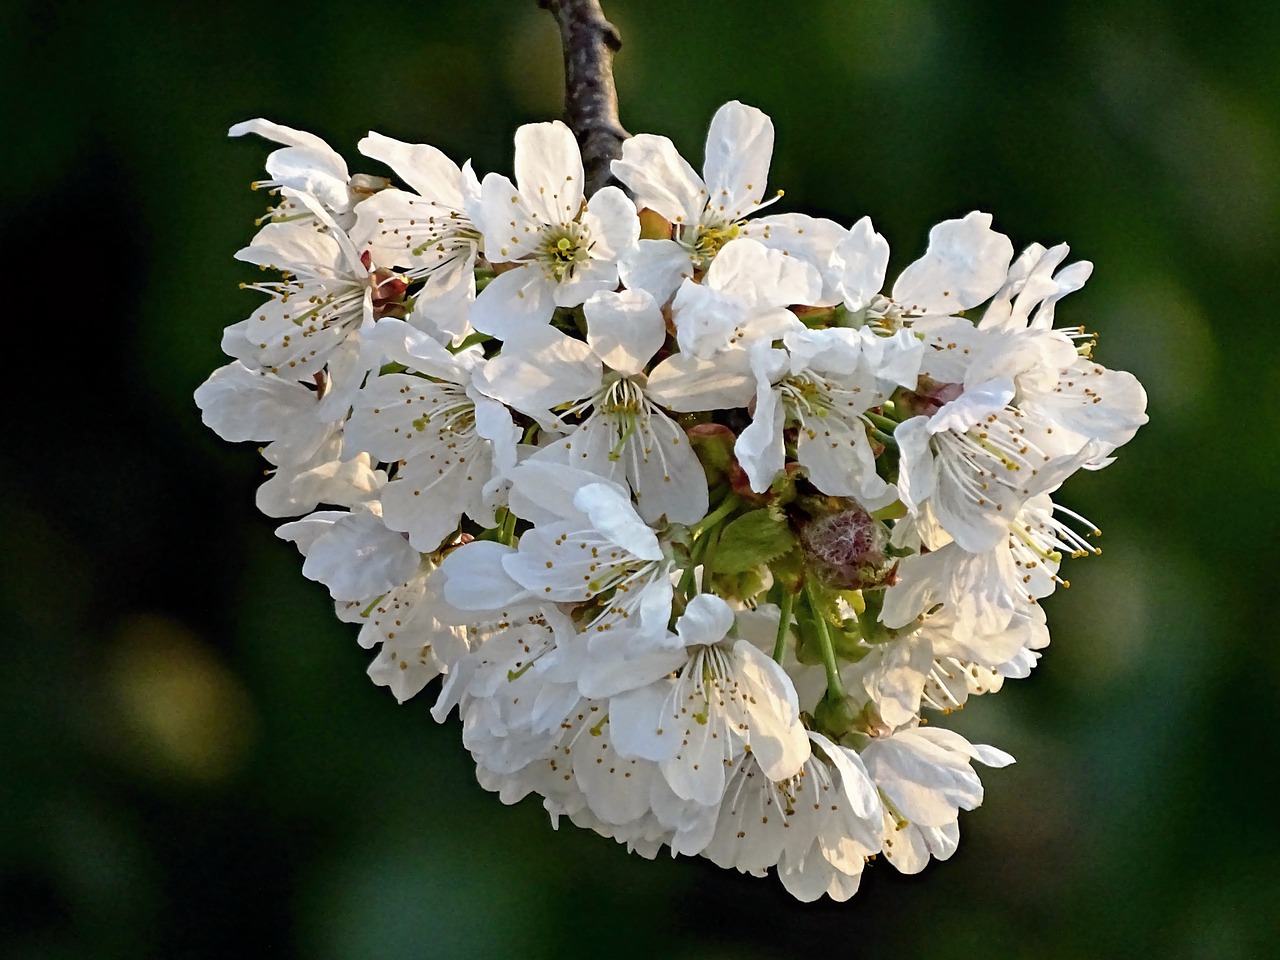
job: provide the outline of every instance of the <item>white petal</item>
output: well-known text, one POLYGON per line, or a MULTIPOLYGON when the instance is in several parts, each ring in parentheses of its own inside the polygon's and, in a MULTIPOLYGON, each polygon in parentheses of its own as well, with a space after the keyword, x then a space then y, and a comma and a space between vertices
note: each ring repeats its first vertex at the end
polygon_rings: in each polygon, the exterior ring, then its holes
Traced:
POLYGON ((731 704, 747 706, 742 717, 749 727, 747 735, 754 756, 766 776, 776 782, 796 775, 810 756, 810 743, 804 727, 800 724, 797 697, 793 684, 781 666, 745 640, 739 640, 734 647, 734 655, 738 662, 737 676, 746 697, 731 704))
POLYGON ((935 434, 950 430, 960 433, 967 432, 991 414, 1004 409, 1016 395, 1012 381, 1007 378, 996 378, 966 390, 959 397, 941 406, 928 422, 928 433, 935 434))
POLYGON ((298 191, 296 198, 314 197, 323 207, 336 212, 345 212, 350 208, 351 200, 346 164, 339 155, 330 150, 322 152, 308 148, 285 147, 270 154, 265 165, 271 179, 286 188, 298 191))
POLYGON ((522 125, 516 132, 514 167, 517 185, 524 199, 543 221, 549 224, 574 222, 578 217, 582 204, 584 185, 583 167, 578 144, 568 127, 560 121, 522 125))
POLYGON ((613 370, 629 375, 639 374, 664 342, 666 335, 664 322, 658 303, 644 290, 627 290, 619 293, 607 291, 594 294, 583 304, 587 322, 587 342, 598 357, 613 370))
MULTIPOLYGON (((366 509, 343 516, 309 546, 303 568, 304 575, 325 584, 335 600, 363 600, 383 593, 413 576, 418 570, 420 557, 403 536, 388 529, 377 515, 366 509)), ((278 535, 290 540, 296 524, 286 524, 277 530, 278 535)))
POLYGON ((632 247, 638 239, 640 226, 634 203, 622 190, 613 186, 606 186, 595 193, 588 202, 587 210, 582 215, 581 222, 588 230, 591 242, 590 255, 593 259, 615 261, 632 247))
POLYGON ((997 748, 983 744, 970 744, 970 750, 972 757, 987 766, 995 768, 1000 768, 1017 762, 1013 756, 997 748))
POLYGON ((822 279, 816 267, 750 239, 739 238, 725 245, 709 267, 706 282, 713 289, 731 292, 734 297, 754 307, 781 307, 793 304, 810 304, 821 298, 822 279))
POLYGON ((646 392, 652 399, 671 410, 679 412, 694 412, 745 407, 755 393, 755 380, 751 372, 748 351, 741 349, 732 349, 715 354, 713 358, 705 359, 686 353, 678 353, 661 362, 649 376, 646 392))
POLYGON ((831 220, 792 213, 764 217, 748 221, 741 229, 741 236, 759 241, 768 247, 812 265, 819 271, 823 279, 823 289, 816 299, 806 302, 816 306, 829 306, 840 302, 844 298, 837 283, 838 276, 829 269, 833 253, 839 243, 847 237, 847 232, 841 225, 831 220))
POLYGON ((953 314, 980 304, 998 291, 1004 282, 1013 253, 1012 245, 1007 237, 990 229, 992 219, 989 214, 974 211, 962 219, 945 221, 932 228, 926 254, 905 269, 894 284, 893 299, 907 311, 916 314, 953 314))
POLYGON ((550 281, 555 305, 561 307, 574 307, 580 305, 593 294, 599 291, 616 289, 618 282, 617 264, 612 261, 589 259, 584 262, 578 263, 570 273, 558 282, 550 281))
POLYGON ((235 258, 240 261, 294 273, 302 272, 328 277, 353 274, 344 252, 333 235, 318 232, 313 226, 295 222, 283 223, 267 223, 255 236, 250 245, 236 252, 235 258))
POLYGON ((307 148, 319 152, 332 151, 328 144, 319 136, 260 118, 235 123, 228 131, 228 137, 237 137, 249 134, 254 134, 284 145, 307 148))
POLYGON ((862 310, 883 287, 890 254, 889 246, 884 237, 874 230, 869 217, 864 217, 850 228, 849 234, 834 249, 831 266, 843 295, 845 306, 851 311, 862 310))
POLYGON ((495 542, 477 540, 449 552, 443 560, 438 575, 443 581, 443 595, 448 604, 460 611, 480 610, 485 611, 502 610, 528 596, 527 592, 504 572, 502 558, 515 552, 513 548, 495 542))
POLYGON ((865 504, 884 496, 888 485, 876 472, 876 460, 866 430, 861 420, 840 416, 833 413, 824 418, 808 417, 798 433, 797 459, 809 472, 810 479, 819 490, 830 495, 857 498, 865 504), (809 429, 816 435, 810 436, 809 429))
POLYGON ((758 493, 765 492, 785 466, 785 453, 783 445, 783 429, 785 421, 785 411, 771 385, 766 380, 758 387, 753 421, 741 433, 735 444, 735 454, 750 481, 751 489, 758 493))
POLYGON ((610 698, 610 723, 613 733, 615 747, 622 756, 655 761, 667 760, 675 756, 679 749, 681 728, 674 722, 667 723, 667 702, 672 694, 674 682, 664 680, 631 690, 610 698))
POLYGON ((712 120, 707 139, 704 172, 709 194, 709 204, 712 211, 722 210, 725 219, 736 221, 750 214, 764 194, 774 141, 774 129, 770 118, 759 110, 736 101, 730 101, 718 109, 712 120))
POLYGON ((403 364, 410 369, 437 378, 459 383, 468 379, 468 370, 482 355, 465 352, 453 354, 438 341, 405 321, 392 318, 385 318, 375 323, 365 336, 379 349, 387 360, 403 364))
POLYGON ((697 223, 706 202, 706 193, 702 179, 682 157, 668 138, 649 134, 639 134, 623 142, 620 158, 612 161, 612 172, 633 193, 638 207, 651 209, 673 223, 697 223))
MULTIPOLYGON (((582 512, 574 506, 573 499, 579 489, 589 484, 603 482, 599 476, 577 468, 530 459, 522 462, 509 472, 512 483, 511 508, 518 516, 540 526, 564 519, 574 518, 580 521, 584 519, 582 512)), ((611 485, 619 497, 627 497, 626 486, 617 483, 611 485)))
POLYGON ((486 258, 492 263, 514 262, 537 251, 545 221, 539 212, 508 178, 496 173, 490 173, 484 178, 479 199, 470 203, 472 218, 483 234, 486 258))
POLYGON ((535 324, 544 324, 550 321, 556 306, 554 295, 556 284, 545 276, 537 264, 509 270, 495 277, 477 296, 472 313, 472 324, 477 331, 503 339, 535 324))
POLYGON ((293 421, 315 406, 315 393, 301 384, 247 367, 238 360, 217 370, 196 390, 194 398, 201 411, 203 422, 223 439, 231 442, 272 440, 285 434, 293 421))
POLYGON ((659 410, 650 406, 649 416, 638 418, 635 433, 624 445, 620 458, 636 497, 638 513, 648 522, 655 523, 664 517, 671 522, 693 524, 704 516, 709 506, 705 472, 684 430, 659 410))
POLYGON ((936 480, 933 454, 929 446, 928 417, 918 416, 905 421, 896 428, 894 435, 900 451, 898 490, 903 502, 913 514, 934 492, 936 480))
POLYGON ((664 304, 674 295, 684 279, 692 278, 695 272, 688 249, 673 240, 659 239, 641 239, 619 261, 619 273, 622 283, 630 290, 644 289, 660 304, 664 304))
POLYGON ((724 600, 714 595, 702 593, 696 596, 689 602, 684 613, 676 622, 676 630, 684 646, 699 644, 710 645, 724 639, 734 622, 734 613, 724 600))
POLYGON ((500 354, 488 361, 477 376, 477 383, 486 394, 525 412, 544 411, 554 406, 588 397, 600 386, 602 367, 588 343, 570 337, 549 325, 537 325, 518 329, 508 337, 500 354))
POLYGON ((588 516, 593 527, 612 542, 622 547, 639 559, 653 561, 662 559, 662 549, 654 533, 639 517, 631 503, 630 498, 620 495, 615 485, 594 483, 582 487, 573 497, 574 506, 588 516))
POLYGON ((459 211, 463 210, 462 174, 457 164, 435 147, 423 144, 410 144, 373 132, 358 143, 358 150, 366 156, 381 161, 391 168, 407 184, 422 197, 438 201, 459 211))

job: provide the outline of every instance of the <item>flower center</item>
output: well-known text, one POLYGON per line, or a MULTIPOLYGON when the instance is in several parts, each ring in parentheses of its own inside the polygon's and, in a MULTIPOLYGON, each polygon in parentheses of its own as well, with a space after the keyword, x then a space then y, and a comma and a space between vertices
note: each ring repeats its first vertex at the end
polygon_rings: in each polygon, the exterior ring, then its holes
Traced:
POLYGON ((591 244, 587 227, 578 223, 550 225, 543 228, 538 249, 535 258, 542 262, 547 276, 557 282, 572 278, 577 266, 590 258, 591 244))
POLYGON ((803 422, 806 416, 825 417, 832 406, 829 384, 821 382, 809 375, 802 374, 784 378, 779 384, 780 397, 793 418, 803 422))
POLYGON ((678 241, 689 250, 693 266, 698 270, 705 270, 724 245, 740 235, 740 226, 739 222, 714 220, 709 222, 701 222, 695 226, 680 227, 678 241))

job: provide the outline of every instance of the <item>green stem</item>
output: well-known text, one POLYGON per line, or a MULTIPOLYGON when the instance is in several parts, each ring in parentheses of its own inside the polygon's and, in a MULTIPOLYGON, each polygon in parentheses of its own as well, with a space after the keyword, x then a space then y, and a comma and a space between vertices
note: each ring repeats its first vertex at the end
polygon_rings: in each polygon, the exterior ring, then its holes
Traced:
POLYGON ((810 583, 805 585, 805 594, 818 635, 819 647, 826 673, 828 696, 834 699, 842 699, 844 695, 842 682, 840 678, 833 645, 825 618, 810 583))
POLYGON ((695 541, 689 553, 689 565, 684 571, 678 585, 678 591, 681 597, 687 598, 697 592, 696 569, 700 562, 708 542, 704 538, 695 541))
POLYGON ((517 521, 516 515, 507 508, 505 517, 503 519, 501 529, 501 542, 509 546, 515 546, 515 529, 517 521))
POLYGON ((715 554, 723 527, 715 527, 708 534, 705 539, 706 546, 702 553, 701 560, 703 570, 702 577, 702 585, 704 590, 708 590, 710 586, 710 581, 714 567, 715 554))
POLYGON ((730 493, 718 507, 695 525, 692 529, 692 535, 696 539, 702 536, 705 532, 713 527, 735 510, 740 505, 741 501, 737 494, 730 493))
POLYGON ((773 655, 775 661, 781 664, 785 655, 786 643, 790 635, 790 626, 795 597, 793 592, 788 590, 783 593, 780 605, 780 618, 773 655))
POLYGON ((878 429, 873 428, 871 432, 872 439, 886 446, 897 447, 896 437, 890 433, 886 433, 878 429))
POLYGON ((887 417, 875 413, 871 411, 867 411, 863 414, 873 425, 888 433, 892 434, 898 425, 898 422, 887 417))

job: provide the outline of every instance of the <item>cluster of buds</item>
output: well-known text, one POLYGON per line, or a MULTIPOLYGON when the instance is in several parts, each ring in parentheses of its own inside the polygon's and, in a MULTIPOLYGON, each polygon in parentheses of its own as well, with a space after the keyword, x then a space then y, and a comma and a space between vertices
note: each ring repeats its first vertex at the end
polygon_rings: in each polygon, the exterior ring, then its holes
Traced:
POLYGON ((1065 262, 1067 246, 1014 248, 982 212, 934 226, 925 252, 886 287, 889 246, 864 217, 851 227, 789 212, 762 216, 774 127, 761 111, 731 101, 712 120, 701 176, 664 136, 630 137, 611 167, 618 182, 586 197, 579 145, 561 122, 524 125, 515 134, 514 178, 460 167, 435 148, 370 134, 358 149, 395 176, 350 175, 345 161, 317 137, 257 119, 234 127, 284 144, 267 158, 268 186, 279 200, 240 257, 272 278, 250 286, 268 298, 222 338, 232 359, 196 391, 205 422, 227 441, 258 441, 271 469, 257 502, 304 555, 303 574, 323 584, 374 656, 368 674, 403 703, 443 674, 432 716, 458 711, 480 783, 510 803, 535 792, 549 811, 652 857, 663 847, 757 875, 773 869, 796 898, 850 897, 868 860, 880 855, 906 873, 956 850, 959 810, 976 808, 984 794, 972 762, 1001 767, 1013 758, 927 722, 1030 672, 1050 638, 1039 601, 1056 589, 1062 557, 1092 553, 1091 525, 1052 499, 1069 474, 1103 467, 1146 419, 1144 391, 1133 376, 1100 366, 1083 328, 1054 328, 1057 301, 1084 285, 1092 265, 1065 262))

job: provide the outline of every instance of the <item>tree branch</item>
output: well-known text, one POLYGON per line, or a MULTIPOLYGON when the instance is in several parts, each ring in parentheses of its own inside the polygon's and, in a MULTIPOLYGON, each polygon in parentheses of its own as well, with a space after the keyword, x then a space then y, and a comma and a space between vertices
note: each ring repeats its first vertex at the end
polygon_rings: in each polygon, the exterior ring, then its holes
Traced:
POLYGON ((612 68, 613 56, 621 48, 621 39, 615 27, 605 19, 598 0, 539 0, 539 6, 553 13, 560 28, 565 68, 565 115, 582 151, 588 197, 613 180, 609 163, 619 155, 622 141, 630 136, 620 123, 612 68))

